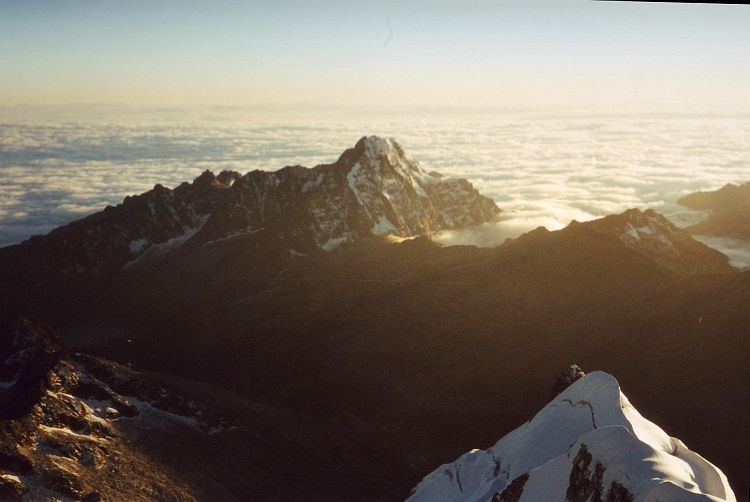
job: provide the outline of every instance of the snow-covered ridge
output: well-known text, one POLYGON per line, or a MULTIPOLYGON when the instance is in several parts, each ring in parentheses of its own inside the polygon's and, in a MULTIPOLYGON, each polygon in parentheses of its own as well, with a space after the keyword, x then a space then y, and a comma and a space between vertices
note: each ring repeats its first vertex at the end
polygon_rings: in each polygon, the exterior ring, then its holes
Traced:
POLYGON ((487 502, 494 501, 537 502, 560 502, 597 500, 619 502, 737 501, 723 472, 694 452, 690 451, 679 439, 669 437, 661 428, 644 418, 630 403, 613 377, 603 372, 592 372, 574 383, 549 403, 531 420, 502 438, 489 450, 474 450, 428 474, 414 490, 409 502, 487 502))

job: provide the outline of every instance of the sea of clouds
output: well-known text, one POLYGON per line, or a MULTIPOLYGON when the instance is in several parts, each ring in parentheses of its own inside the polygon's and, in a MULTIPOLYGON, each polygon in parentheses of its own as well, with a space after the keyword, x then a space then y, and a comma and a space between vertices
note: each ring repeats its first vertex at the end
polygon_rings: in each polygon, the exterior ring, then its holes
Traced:
MULTIPOLYGON (((572 220, 585 221, 632 208, 653 208, 683 226, 702 216, 676 205, 676 200, 687 193, 717 189, 726 184, 750 182, 750 116, 662 115, 461 111, 263 110, 222 109, 134 111, 110 110, 53 110, 43 114, 16 109, 0 115, 0 247, 13 244, 120 202, 127 195, 143 193, 159 183, 170 188, 193 179, 205 170, 234 170, 243 173, 256 169, 271 170, 294 164, 309 166, 332 162, 363 135, 393 136, 426 170, 469 179, 479 191, 495 200, 504 213, 501 221, 466 232, 444 233, 439 239, 448 244, 496 245, 542 225, 553 231, 567 225, 572 220)), ((704 242, 728 253, 736 266, 750 265, 750 244, 715 238, 704 242)))

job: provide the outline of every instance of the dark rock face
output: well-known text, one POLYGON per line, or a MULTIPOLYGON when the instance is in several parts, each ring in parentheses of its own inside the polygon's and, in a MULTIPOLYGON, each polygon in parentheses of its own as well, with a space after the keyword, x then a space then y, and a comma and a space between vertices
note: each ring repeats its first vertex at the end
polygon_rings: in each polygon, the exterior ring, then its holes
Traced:
POLYGON ((591 470, 591 465, 593 460, 586 444, 582 443, 576 456, 573 461, 568 487, 566 493, 566 502, 633 502, 633 494, 621 484, 614 480, 606 491, 603 485, 603 480, 605 469, 602 463, 598 459, 591 470))
POLYGON ((63 345, 59 338, 47 327, 37 326, 22 318, 18 319, 5 329, 0 329, 0 383, 4 384, 0 391, 0 420, 18 417, 26 413, 41 397, 47 383, 47 372, 56 364, 62 353, 63 345))
POLYGON ((529 478, 529 474, 526 473, 513 480, 502 492, 494 495, 491 502, 518 502, 522 496, 524 487, 529 478))
POLYGON ((581 368, 574 364, 564 369, 557 378, 551 390, 549 401, 551 401, 566 389, 573 383, 585 375, 581 368))
POLYGON ((602 482, 604 471, 604 467, 601 462, 597 461, 592 472, 590 468, 592 461, 592 456, 586 444, 581 444, 578 452, 573 461, 572 467, 569 479, 569 484, 566 493, 566 502, 585 502, 591 500, 591 502, 602 502, 602 497, 603 489, 602 482))

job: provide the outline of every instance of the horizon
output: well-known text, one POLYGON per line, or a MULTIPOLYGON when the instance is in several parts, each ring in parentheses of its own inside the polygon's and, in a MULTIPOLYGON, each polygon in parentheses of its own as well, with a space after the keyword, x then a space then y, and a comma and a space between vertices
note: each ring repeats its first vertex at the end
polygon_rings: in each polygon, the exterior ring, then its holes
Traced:
POLYGON ((0 5, 0 101, 1 107, 99 104, 111 106, 180 107, 198 106, 304 108, 309 107, 424 107, 541 109, 577 107, 586 110, 750 110, 750 11, 746 5, 682 4, 537 0, 533 2, 469 2, 458 7, 446 1, 376 2, 277 2, 272 5, 223 1, 217 5, 198 1, 170 1, 157 4, 78 1, 61 4, 42 0, 27 2, 8 1, 0 5))

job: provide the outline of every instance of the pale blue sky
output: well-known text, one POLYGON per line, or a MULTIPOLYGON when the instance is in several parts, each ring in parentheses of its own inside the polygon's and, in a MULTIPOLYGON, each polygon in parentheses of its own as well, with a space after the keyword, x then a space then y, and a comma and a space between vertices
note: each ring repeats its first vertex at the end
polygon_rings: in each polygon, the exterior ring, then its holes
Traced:
POLYGON ((579 0, 464 2, 432 1, 283 1, 265 2, 0 0, 0 105, 94 103, 167 106, 204 105, 260 105, 295 104, 361 106, 459 106, 514 107, 520 106, 649 107, 750 110, 750 5, 723 5, 603 2, 579 0))

